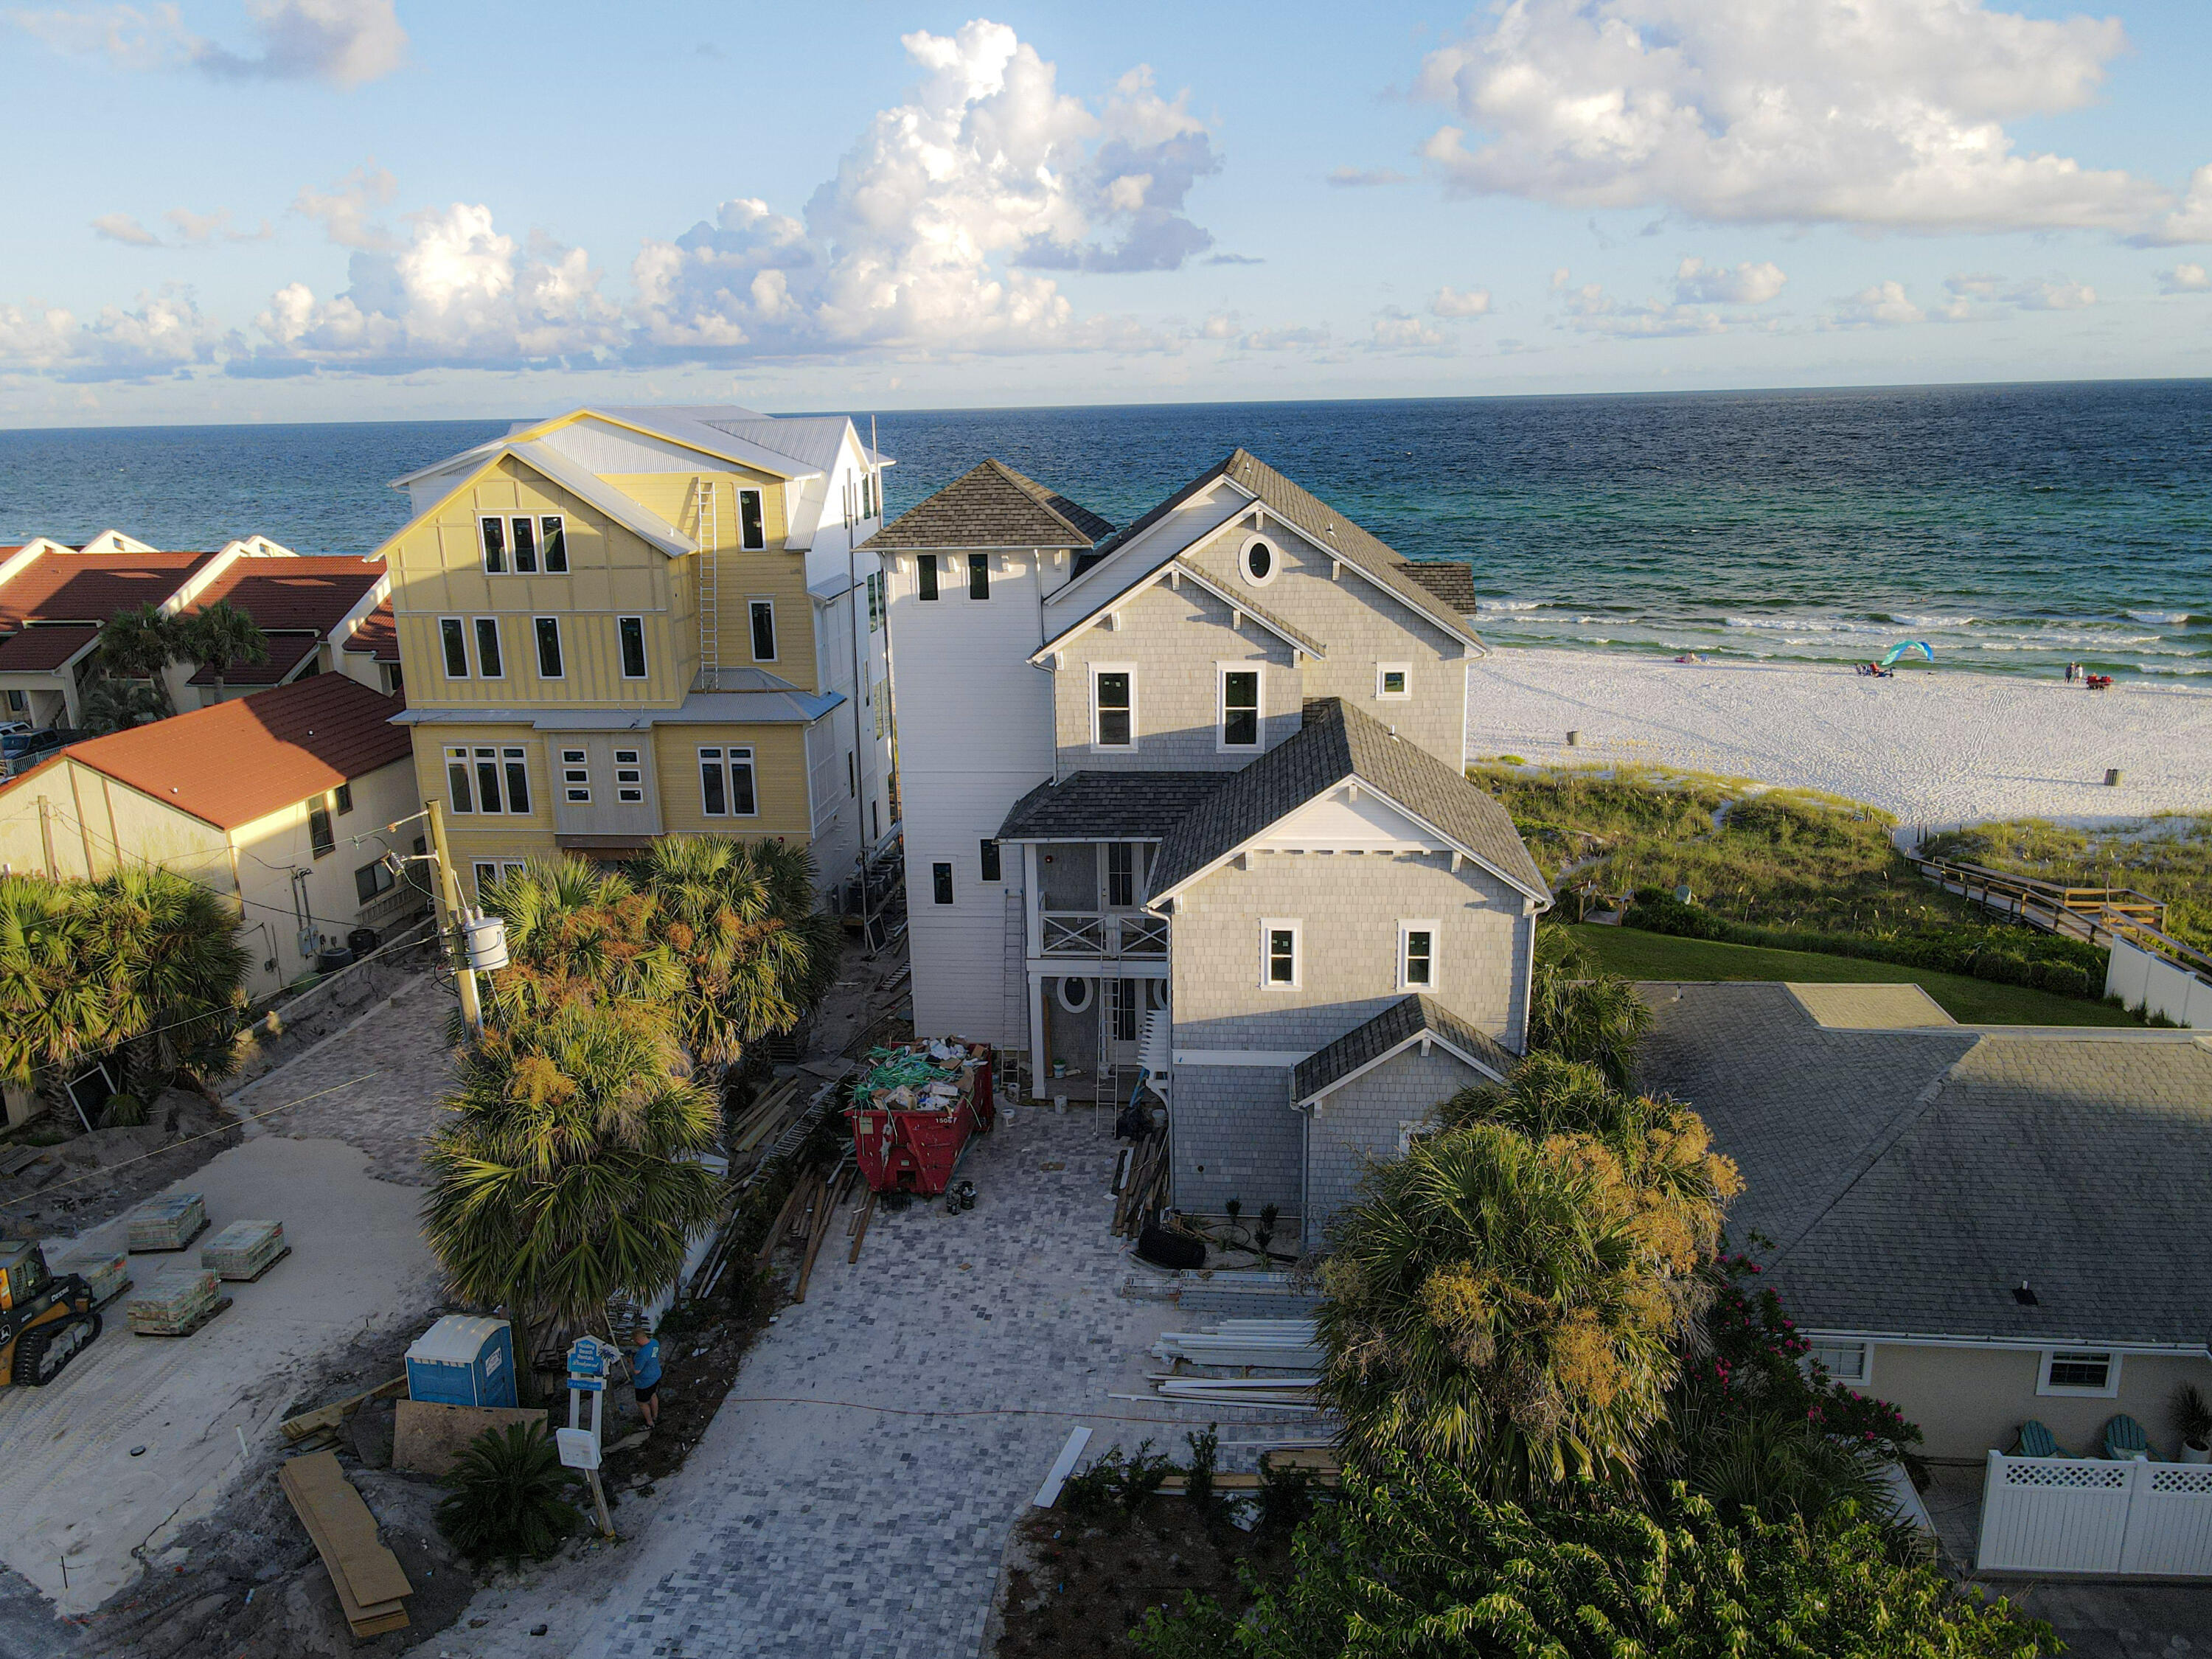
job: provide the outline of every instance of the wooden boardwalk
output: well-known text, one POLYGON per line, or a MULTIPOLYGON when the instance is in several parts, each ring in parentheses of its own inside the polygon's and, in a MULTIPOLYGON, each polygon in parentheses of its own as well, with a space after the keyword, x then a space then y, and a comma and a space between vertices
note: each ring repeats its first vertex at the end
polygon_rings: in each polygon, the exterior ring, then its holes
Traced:
POLYGON ((1973 864, 1907 854, 1923 877, 1944 891, 1956 893, 1993 911, 2049 933, 2109 948, 2115 941, 2131 944, 2212 983, 2212 957, 2164 931, 2166 905, 2147 895, 2129 888, 2076 887, 1973 864))

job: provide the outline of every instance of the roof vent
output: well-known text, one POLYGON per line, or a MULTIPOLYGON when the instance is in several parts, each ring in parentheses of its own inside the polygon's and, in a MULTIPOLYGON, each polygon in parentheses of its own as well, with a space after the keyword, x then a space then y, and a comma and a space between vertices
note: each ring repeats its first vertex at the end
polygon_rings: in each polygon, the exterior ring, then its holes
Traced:
POLYGON ((2022 1306, 2039 1306, 2039 1299, 2027 1280, 2024 1279, 2011 1291, 2014 1300, 2022 1306))

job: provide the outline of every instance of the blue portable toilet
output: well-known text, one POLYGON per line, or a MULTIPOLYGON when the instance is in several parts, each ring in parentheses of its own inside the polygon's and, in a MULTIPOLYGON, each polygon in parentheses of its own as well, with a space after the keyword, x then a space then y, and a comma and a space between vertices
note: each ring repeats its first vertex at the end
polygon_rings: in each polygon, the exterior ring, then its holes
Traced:
POLYGON ((518 1404, 512 1333, 508 1322, 497 1318, 451 1315, 441 1318, 406 1351, 405 1362, 410 1396, 413 1401, 467 1406, 514 1407, 518 1404))

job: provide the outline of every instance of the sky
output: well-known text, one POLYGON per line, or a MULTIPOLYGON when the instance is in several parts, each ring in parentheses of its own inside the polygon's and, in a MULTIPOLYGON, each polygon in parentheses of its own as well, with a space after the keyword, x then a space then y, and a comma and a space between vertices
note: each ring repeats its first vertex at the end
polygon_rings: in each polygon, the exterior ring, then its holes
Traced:
POLYGON ((119 4, 0 0, 0 73, 15 93, 0 181, 0 426, 501 417, 597 402, 736 402, 780 411, 2185 376, 2212 374, 2212 8, 2197 0, 2131 0, 2107 15, 2006 0, 1506 0, 1480 6, 1150 3, 693 5, 216 0, 119 4))

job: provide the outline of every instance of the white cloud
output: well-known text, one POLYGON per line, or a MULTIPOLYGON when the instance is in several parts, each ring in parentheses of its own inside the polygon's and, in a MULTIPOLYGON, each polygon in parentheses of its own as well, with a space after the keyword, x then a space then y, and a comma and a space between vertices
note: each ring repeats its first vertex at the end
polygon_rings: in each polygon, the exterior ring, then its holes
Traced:
POLYGON ((2007 290, 2003 296, 2012 305, 2028 310, 2070 310, 2085 308, 2097 304, 2097 291, 2089 285, 2063 278, 2050 280, 2033 280, 2018 284, 2007 290))
POLYGON ((1327 327, 1283 327, 1249 331, 1241 337, 1238 343, 1243 349, 1252 351, 1271 351, 1319 349, 1328 345, 1331 336, 1327 327))
POLYGON ((1334 169, 1327 177, 1327 182, 1334 187, 1348 188, 1370 187, 1412 182, 1413 176, 1395 168, 1373 168, 1364 169, 1345 166, 1334 169))
POLYGON ((157 294, 140 295, 135 310, 110 306, 84 322, 64 307, 43 306, 34 301, 21 306, 0 304, 0 374, 36 374, 77 382, 148 378, 211 360, 218 343, 218 331, 204 317, 188 289, 166 288, 157 294))
POLYGON ((1689 257, 1681 261, 1674 276, 1677 301, 1685 304, 1764 304, 1778 296, 1787 281, 1784 272, 1771 262, 1743 262, 1734 267, 1708 267, 1701 258, 1689 257))
POLYGON ((319 79, 345 88, 381 78, 404 65, 409 41, 389 0, 246 0, 247 19, 259 40, 258 50, 242 55, 190 31, 177 4, 87 4, 8 11, 7 20, 57 50, 75 55, 103 55, 120 69, 147 70, 194 66, 216 77, 229 79, 319 79))
POLYGON ((1394 307, 1387 308, 1372 320, 1367 345, 1370 349, 1402 352, 1437 353, 1452 349, 1452 337, 1437 325, 1394 307))
POLYGON ((90 222, 93 228, 100 238, 135 246, 161 246, 161 239, 131 216, 122 212, 112 212, 100 216, 90 222))
POLYGON ((220 209, 211 214, 197 214, 183 208, 166 211, 163 218, 175 228, 181 246, 203 246, 217 240, 228 242, 244 242, 271 240, 275 233, 265 217, 256 230, 246 231, 234 228, 230 210, 220 209))
POLYGON ((1488 314, 1492 309, 1492 296, 1488 289, 1478 288, 1459 290, 1447 285, 1440 288, 1431 301, 1431 310, 1436 316, 1455 319, 1477 317, 1488 314))
POLYGON ((327 192, 304 186, 295 198, 290 211, 321 222, 330 240, 340 246, 384 252, 398 246, 398 240, 385 227, 372 221, 372 215, 389 204, 396 194, 396 180, 389 172, 376 167, 373 160, 337 181, 327 192))
POLYGON ((1935 315, 1946 321, 1988 321, 2008 315, 2012 308, 2043 311, 2082 309, 2097 303, 2096 291, 2088 285, 2063 277, 2014 282, 1992 272, 1959 273, 1946 278, 1945 288, 1953 298, 1939 306, 1935 315))
POLYGON ((1056 89, 1054 68, 1004 26, 977 20, 948 37, 915 32, 902 41, 924 76, 903 104, 880 112, 798 218, 742 197, 675 240, 648 240, 633 264, 640 358, 807 356, 878 349, 1008 352, 1140 341, 1127 324, 1080 319, 1047 270, 1122 271, 1173 269, 1210 247, 1212 238, 1182 212, 1191 185, 1218 167, 1204 126, 1184 105, 1157 95, 1148 70, 1131 70, 1099 111, 1056 89))
POLYGON ((1841 301, 1830 320, 1833 326, 1850 328, 1902 325, 1926 321, 1927 313, 1908 298, 1904 285, 1897 280, 1887 280, 1869 286, 1841 301))
POLYGON ((2169 295, 2212 290, 2212 277, 2203 264, 2183 262, 2167 270, 2158 273, 2161 293, 2169 295))
POLYGON ((1428 56, 1418 91, 1451 106, 1461 122, 1436 131, 1423 153, 1455 191, 1506 193, 1580 207, 1662 207, 1712 222, 1843 223, 1938 231, 2088 228, 2185 240, 2212 236, 2212 167, 2201 171, 2188 208, 2169 218, 2170 193, 2154 182, 2051 154, 2021 153, 2004 123, 2081 108, 2098 94, 2107 63, 2127 45, 2117 20, 2033 18, 1973 0, 1501 0, 1486 27, 1428 56))

